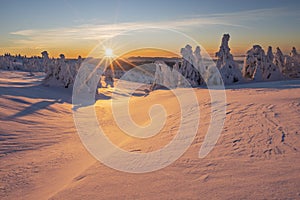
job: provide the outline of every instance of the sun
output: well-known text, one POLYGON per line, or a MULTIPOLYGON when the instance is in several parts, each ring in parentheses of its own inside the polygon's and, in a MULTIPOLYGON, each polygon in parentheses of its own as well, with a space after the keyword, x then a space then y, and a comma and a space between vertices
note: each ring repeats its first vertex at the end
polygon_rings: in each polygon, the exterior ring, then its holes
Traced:
POLYGON ((106 48, 105 51, 105 56, 108 57, 113 57, 114 56, 113 51, 111 48, 106 48))

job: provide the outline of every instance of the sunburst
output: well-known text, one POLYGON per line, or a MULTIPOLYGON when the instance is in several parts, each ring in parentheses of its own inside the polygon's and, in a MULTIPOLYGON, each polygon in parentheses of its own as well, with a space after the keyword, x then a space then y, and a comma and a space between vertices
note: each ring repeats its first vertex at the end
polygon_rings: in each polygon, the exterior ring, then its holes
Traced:
POLYGON ((113 50, 110 48, 106 48, 105 51, 105 57, 109 58, 113 58, 114 56, 113 50))

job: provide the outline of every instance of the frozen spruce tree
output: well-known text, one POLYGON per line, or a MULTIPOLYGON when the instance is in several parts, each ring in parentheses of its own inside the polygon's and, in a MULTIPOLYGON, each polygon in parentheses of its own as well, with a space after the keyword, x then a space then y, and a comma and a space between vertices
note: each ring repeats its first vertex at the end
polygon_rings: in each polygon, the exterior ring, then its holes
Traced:
POLYGON ((44 81, 43 81, 45 85, 52 86, 64 86, 64 79, 65 79, 63 74, 62 69, 65 65, 65 58, 63 54, 60 55, 60 58, 52 61, 48 60, 47 56, 46 58, 46 53, 44 53, 45 58, 44 56, 43 58, 45 63, 46 62, 47 63, 46 70, 45 69, 46 75, 44 81))
POLYGON ((47 51, 44 51, 40 54, 42 54, 42 64, 45 70, 46 76, 44 80, 46 80, 53 76, 53 65, 51 65, 51 60, 49 59, 49 55, 47 51))
POLYGON ((235 62, 231 53, 230 52, 229 43, 230 35, 228 34, 224 34, 222 40, 220 48, 218 52, 216 52, 217 61, 216 64, 217 67, 220 71, 224 84, 230 84, 234 83, 241 82, 243 81, 243 77, 240 69, 238 63, 235 62))
POLYGON ((276 50, 273 62, 276 66, 278 66, 279 69, 281 73, 284 73, 285 68, 284 64, 285 66, 284 62, 285 58, 282 52, 278 46, 276 49, 276 50))
POLYGON ((204 71, 204 69, 202 65, 202 58, 200 54, 200 47, 196 47, 196 49, 193 53, 192 47, 190 45, 186 45, 185 47, 181 49, 182 60, 179 66, 179 73, 181 73, 184 78, 189 82, 192 87, 195 87, 200 85, 204 82, 202 77, 200 73, 204 71))
POLYGON ((58 64, 60 68, 59 78, 61 81, 64 87, 67 88, 73 84, 74 80, 73 80, 74 78, 72 74, 71 69, 72 67, 76 67, 72 65, 74 64, 70 61, 71 62, 67 62, 64 55, 62 54, 61 53, 60 58, 58 61, 58 64))
POLYGON ((279 80, 283 78, 282 72, 281 72, 280 68, 273 63, 274 57, 274 55, 272 51, 272 47, 270 46, 269 45, 266 57, 266 61, 263 73, 263 76, 264 80, 279 80))
POLYGON ((243 76, 246 78, 253 80, 262 81, 262 73, 263 63, 265 58, 265 54, 263 49, 258 45, 254 45, 251 49, 247 51, 245 60, 244 61, 243 71, 243 76))
POLYGON ((299 53, 298 55, 297 51, 295 47, 292 47, 292 50, 290 54, 291 57, 299 57, 299 53))
POLYGON ((297 52, 296 48, 294 47, 293 46, 291 53, 290 51, 290 56, 285 56, 284 61, 283 68, 283 72, 285 76, 285 77, 290 78, 299 78, 300 76, 300 56, 297 52))

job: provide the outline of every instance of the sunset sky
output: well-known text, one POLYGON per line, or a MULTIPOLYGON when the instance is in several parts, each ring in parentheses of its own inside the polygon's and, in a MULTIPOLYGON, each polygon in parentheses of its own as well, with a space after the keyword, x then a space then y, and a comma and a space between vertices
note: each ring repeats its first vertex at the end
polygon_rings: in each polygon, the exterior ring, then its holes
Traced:
MULTIPOLYGON (((143 28, 155 27, 161 29, 167 29, 176 30, 194 39, 211 54, 218 50, 223 33, 231 34, 230 46, 234 54, 243 54, 254 44, 260 44, 266 49, 269 44, 274 48, 278 46, 287 54, 293 46, 300 49, 300 1, 294 0, 276 1, 264 0, 238 1, 234 0, 222 1, 203 1, 199 0, 181 1, 143 0, 78 1, 74 0, 54 1, 22 1, 12 0, 10 1, 1 1, 0 12, 0 54, 7 52, 14 54, 19 53, 29 55, 40 55, 40 51, 47 50, 52 57, 57 57, 62 52, 68 57, 87 56, 91 50, 101 42, 125 31, 129 31, 127 35, 131 35, 130 30, 140 29, 138 36, 143 37, 138 47, 149 47, 148 41, 160 44, 163 49, 164 42, 169 39, 167 32, 156 32, 152 39, 147 41, 147 34, 143 36, 143 28)), ((173 39, 168 48, 179 53, 179 48, 186 41, 173 39)), ((126 44, 126 39, 120 40, 117 45, 125 44, 129 46, 133 44, 126 44)))

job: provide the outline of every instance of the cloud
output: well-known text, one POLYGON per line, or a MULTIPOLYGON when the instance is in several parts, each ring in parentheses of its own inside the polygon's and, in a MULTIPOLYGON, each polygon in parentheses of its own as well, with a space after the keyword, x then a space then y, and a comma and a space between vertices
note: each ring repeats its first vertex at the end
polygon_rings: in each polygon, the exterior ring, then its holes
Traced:
POLYGON ((90 40, 94 40, 98 41, 110 38, 116 35, 125 34, 129 34, 129 31, 134 30, 139 30, 152 28, 165 29, 175 29, 179 30, 188 27, 214 25, 239 26, 223 22, 218 19, 194 18, 189 19, 185 19, 173 21, 155 22, 133 22, 113 24, 85 24, 77 26, 71 27, 51 29, 35 29, 15 31, 10 33, 15 36, 22 36, 22 39, 14 39, 13 43, 20 46, 25 45, 40 46, 41 48, 46 47, 52 44, 56 45, 60 42, 75 41, 90 40))
POLYGON ((53 44, 57 45, 58 42, 90 40, 101 40, 113 37, 118 34, 125 34, 124 32, 132 30, 148 28, 177 29, 177 30, 192 27, 219 26, 227 26, 240 28, 244 29, 251 28, 251 24, 257 20, 288 15, 295 15, 295 17, 299 17, 299 13, 292 12, 285 8, 272 8, 268 9, 249 10, 229 13, 221 13, 206 15, 191 16, 181 19, 171 21, 151 22, 132 22, 113 24, 85 24, 77 26, 52 29, 44 30, 46 29, 38 29, 22 30, 9 33, 16 36, 23 36, 23 39, 16 39, 12 42, 16 44, 29 46, 30 45, 38 46, 42 48, 53 44))
POLYGON ((300 12, 291 10, 290 9, 286 7, 281 7, 283 8, 273 8, 263 9, 249 10, 237 12, 219 14, 215 14, 211 16, 218 17, 220 17, 227 21, 240 22, 251 21, 255 21, 263 19, 268 19, 281 18, 287 16, 291 17, 295 17, 300 16, 300 12))

